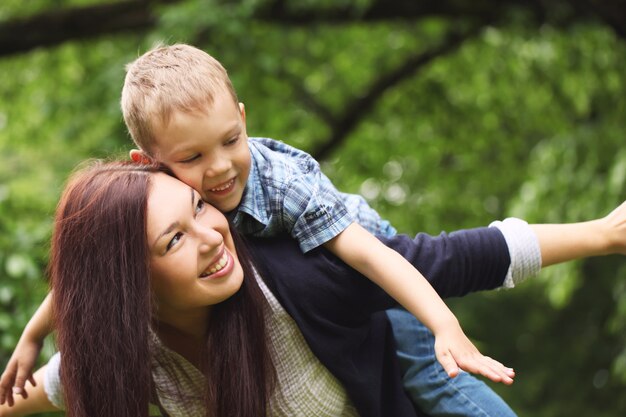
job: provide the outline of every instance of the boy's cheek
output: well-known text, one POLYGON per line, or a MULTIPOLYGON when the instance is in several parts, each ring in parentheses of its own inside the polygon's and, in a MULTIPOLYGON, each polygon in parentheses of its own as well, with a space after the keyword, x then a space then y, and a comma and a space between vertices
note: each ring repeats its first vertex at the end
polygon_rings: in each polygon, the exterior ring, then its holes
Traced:
POLYGON ((172 170, 177 178, 200 193, 203 198, 205 197, 202 188, 202 175, 200 170, 189 169, 181 168, 172 169, 172 170))

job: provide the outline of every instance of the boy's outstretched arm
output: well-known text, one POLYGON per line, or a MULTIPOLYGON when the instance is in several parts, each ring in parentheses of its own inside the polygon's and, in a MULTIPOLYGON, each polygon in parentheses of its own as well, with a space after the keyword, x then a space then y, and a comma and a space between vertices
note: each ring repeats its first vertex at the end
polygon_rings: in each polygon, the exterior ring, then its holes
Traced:
POLYGON ((341 233, 324 245, 328 249, 349 265, 373 281, 427 326, 436 336, 435 349, 437 358, 451 378, 456 376, 460 368, 467 371, 480 374, 496 382, 512 384, 514 372, 497 361, 482 355, 464 334, 456 318, 425 278, 412 265, 396 252, 382 244, 379 240, 357 224, 353 223, 341 233))
POLYGON ((606 216, 602 218, 585 222, 564 224, 530 224, 538 239, 542 260, 542 268, 555 264, 585 257, 615 254, 626 254, 626 202, 623 203, 606 216))
POLYGON ((28 393, 26 389, 26 380, 30 381, 33 386, 37 385, 36 381, 33 377, 32 373, 38 356, 45 338, 52 330, 52 293, 49 293, 26 326, 10 359, 6 366, 5 370, 0 378, 0 406, 6 402, 9 406, 13 406, 14 400, 13 395, 21 395, 24 399, 28 398, 28 393))
POLYGON ((29 397, 17 398, 15 399, 15 403, 11 406, 8 404, 0 405, 0 417, 20 417, 27 416, 32 414, 59 410, 49 400, 44 389, 44 385, 43 381, 46 369, 46 365, 37 371, 29 380, 33 386, 27 386, 30 393, 29 397))

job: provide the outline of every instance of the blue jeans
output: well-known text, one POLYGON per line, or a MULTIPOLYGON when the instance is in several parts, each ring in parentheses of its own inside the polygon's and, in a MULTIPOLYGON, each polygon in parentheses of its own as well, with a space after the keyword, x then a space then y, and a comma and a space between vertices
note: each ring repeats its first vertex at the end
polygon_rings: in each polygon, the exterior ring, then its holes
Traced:
POLYGON ((461 372, 456 378, 450 378, 436 359, 434 351, 434 337, 431 332, 412 315, 405 310, 400 308, 386 310, 392 326, 397 346, 397 352, 401 370, 403 374, 403 383, 413 402, 423 411, 432 416, 497 417, 515 417, 516 415, 502 399, 483 382, 465 372, 461 372))

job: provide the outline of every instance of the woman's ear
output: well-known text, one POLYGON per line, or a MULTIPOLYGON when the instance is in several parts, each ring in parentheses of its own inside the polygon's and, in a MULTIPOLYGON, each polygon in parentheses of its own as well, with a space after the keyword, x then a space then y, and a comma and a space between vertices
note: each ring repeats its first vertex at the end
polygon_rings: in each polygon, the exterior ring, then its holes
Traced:
POLYGON ((150 164, 153 162, 151 158, 144 152, 140 150, 136 149, 132 149, 129 153, 130 159, 134 162, 140 164, 150 164))

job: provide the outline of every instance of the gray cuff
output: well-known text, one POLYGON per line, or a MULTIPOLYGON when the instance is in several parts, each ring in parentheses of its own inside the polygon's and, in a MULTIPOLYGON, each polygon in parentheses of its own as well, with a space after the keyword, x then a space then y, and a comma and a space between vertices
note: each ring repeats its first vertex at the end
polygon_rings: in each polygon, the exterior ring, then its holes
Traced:
POLYGON ((508 218, 503 221, 496 221, 490 224, 490 227, 496 227, 502 232, 508 247, 511 260, 511 264, 502 285, 505 288, 512 288, 523 281, 527 278, 538 274, 541 268, 541 254, 538 240, 534 232, 528 224, 523 220, 516 218, 508 218))
POLYGON ((45 374, 44 375, 44 390, 50 402, 59 409, 64 409, 63 393, 60 378, 60 363, 61 359, 60 354, 58 352, 52 356, 48 362, 45 374))

